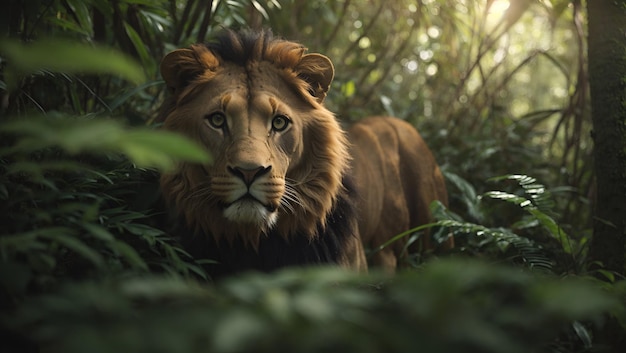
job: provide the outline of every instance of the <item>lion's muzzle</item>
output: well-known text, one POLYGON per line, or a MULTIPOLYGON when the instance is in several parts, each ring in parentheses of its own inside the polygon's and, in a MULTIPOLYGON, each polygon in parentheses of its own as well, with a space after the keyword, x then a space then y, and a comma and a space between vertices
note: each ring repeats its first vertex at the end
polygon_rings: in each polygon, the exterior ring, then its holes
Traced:
POLYGON ((222 205, 225 218, 233 222, 241 224, 248 224, 265 229, 271 228, 275 223, 278 217, 277 212, 284 189, 284 179, 272 175, 273 170, 271 165, 266 166, 250 163, 232 164, 226 168, 228 173, 212 178, 212 188, 216 195, 221 198, 220 204, 222 205))
POLYGON ((243 180, 245 184, 249 187, 256 179, 270 172, 272 167, 270 166, 265 167, 261 166, 253 168, 233 167, 230 166, 226 169, 233 175, 243 180))

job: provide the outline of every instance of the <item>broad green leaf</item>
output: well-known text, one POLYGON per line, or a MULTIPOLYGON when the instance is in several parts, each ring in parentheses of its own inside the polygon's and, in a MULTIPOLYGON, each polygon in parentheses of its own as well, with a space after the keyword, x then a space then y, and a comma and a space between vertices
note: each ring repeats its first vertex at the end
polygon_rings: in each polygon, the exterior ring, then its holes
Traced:
POLYGON ((60 147, 72 154, 88 151, 110 150, 114 147, 116 142, 124 132, 122 125, 116 121, 103 119, 92 120, 58 119, 57 120, 32 118, 28 119, 13 120, 0 126, 0 131, 3 131, 16 134, 20 136, 17 144, 11 149, 6 149, 1 153, 32 152, 51 147, 60 147))
POLYGON ((596 272, 604 276, 610 283, 614 283, 616 279, 615 275, 613 272, 602 269, 597 269, 596 272))
POLYGON ((180 159, 190 162, 203 163, 207 163, 211 160, 205 150, 200 147, 195 143, 184 137, 167 131, 139 130, 134 130, 126 133, 120 142, 120 148, 136 163, 141 166, 154 166, 164 170, 173 167, 173 159, 180 159))
POLYGON ((560 226, 556 222, 553 218, 547 215, 539 210, 535 208, 527 208, 526 210, 533 215, 550 234, 553 237, 558 240, 561 244, 564 250, 568 253, 572 253, 572 242, 574 242, 560 226))
POLYGON ((0 42, 0 48, 10 65, 6 70, 10 72, 12 68, 22 74, 30 74, 43 69, 56 72, 73 73, 112 74, 117 75, 134 83, 138 84, 145 81, 143 68, 131 59, 123 54, 112 49, 96 46, 88 45, 78 42, 56 39, 44 39, 31 43, 26 44, 5 39, 0 42))
POLYGON ((148 71, 152 71, 156 63, 153 57, 149 53, 146 46, 143 42, 140 35, 134 30, 132 26, 125 22, 124 25, 126 32, 139 56, 144 67, 148 71))
POLYGON ((210 157, 202 147, 181 135, 166 131, 162 131, 145 128, 127 128, 117 121, 109 119, 76 120, 63 118, 61 119, 26 119, 16 120, 0 125, 0 131, 16 134, 20 137, 14 146, 0 150, 0 155, 7 155, 15 153, 29 153, 52 147, 59 147, 71 154, 75 154, 88 152, 95 153, 122 153, 126 155, 136 164, 143 167, 155 167, 161 170, 172 168, 177 160, 182 160, 195 163, 207 163, 211 161, 210 157))

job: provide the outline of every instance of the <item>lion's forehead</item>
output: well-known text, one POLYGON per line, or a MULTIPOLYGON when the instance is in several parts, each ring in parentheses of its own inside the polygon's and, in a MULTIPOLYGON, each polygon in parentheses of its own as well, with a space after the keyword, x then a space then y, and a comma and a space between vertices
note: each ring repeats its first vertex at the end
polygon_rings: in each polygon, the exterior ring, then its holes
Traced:
POLYGON ((276 113, 280 106, 284 104, 272 94, 264 91, 258 91, 248 96, 244 91, 230 91, 222 94, 221 99, 222 102, 221 107, 228 117, 238 118, 243 117, 252 117, 257 116, 267 118, 276 113))
POLYGON ((268 113, 268 109, 275 108, 270 102, 270 97, 287 106, 301 106, 304 102, 294 88, 297 83, 295 78, 291 77, 282 69, 274 67, 271 63, 259 62, 244 67, 236 65, 226 65, 204 85, 209 96, 221 101, 226 95, 236 99, 231 103, 235 103, 241 107, 249 109, 264 109, 268 113))

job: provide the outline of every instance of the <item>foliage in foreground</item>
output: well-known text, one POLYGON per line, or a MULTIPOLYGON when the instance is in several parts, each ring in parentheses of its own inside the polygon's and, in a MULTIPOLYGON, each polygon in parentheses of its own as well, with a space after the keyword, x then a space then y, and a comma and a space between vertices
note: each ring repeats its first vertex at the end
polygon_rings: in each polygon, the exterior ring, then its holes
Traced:
MULTIPOLYGON (((332 268, 292 269, 269 275, 253 274, 232 278, 214 287, 200 286, 196 283, 173 278, 155 277, 138 277, 96 282, 91 281, 65 285, 57 291, 29 299, 12 317, 3 316, 2 321, 16 334, 50 352, 149 352, 405 352, 419 349, 426 352, 499 352, 557 351, 562 344, 558 338, 571 330, 570 323, 575 321, 575 327, 602 326, 605 312, 623 310, 617 300, 589 282, 538 277, 513 268, 497 267, 477 262, 447 260, 430 263, 418 272, 407 272, 394 276, 380 274, 360 275, 332 268)), ((578 341, 581 347, 587 342, 578 341)))

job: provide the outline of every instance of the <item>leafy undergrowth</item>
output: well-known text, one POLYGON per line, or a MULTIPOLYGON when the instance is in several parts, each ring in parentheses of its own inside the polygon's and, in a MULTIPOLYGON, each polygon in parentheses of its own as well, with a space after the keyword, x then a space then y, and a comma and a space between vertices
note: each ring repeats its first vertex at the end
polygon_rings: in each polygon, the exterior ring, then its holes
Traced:
POLYGON ((50 352, 297 352, 404 352, 417 350, 427 352, 500 352, 559 351, 561 337, 571 328, 572 322, 581 327, 601 327, 606 319, 605 313, 623 310, 616 298, 592 283, 579 280, 561 280, 533 275, 515 268, 499 267, 478 262, 449 259, 430 263, 418 271, 408 271, 394 276, 377 273, 362 275, 333 268, 289 269, 273 274, 248 274, 232 278, 214 285, 203 285, 181 278, 146 276, 65 284, 55 291, 26 299, 10 316, 3 315, 3 323, 11 332, 15 349, 4 352, 21 351, 29 345, 50 352))

